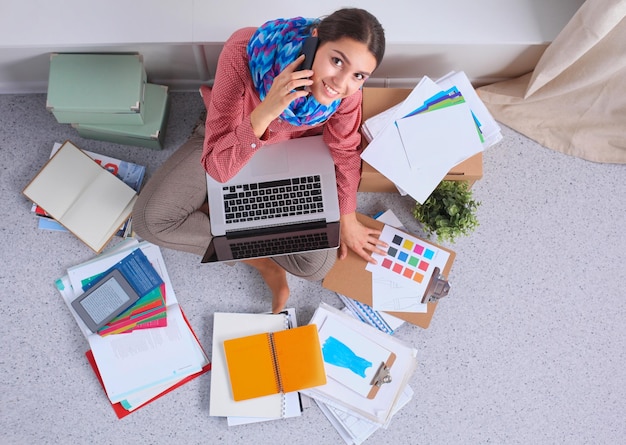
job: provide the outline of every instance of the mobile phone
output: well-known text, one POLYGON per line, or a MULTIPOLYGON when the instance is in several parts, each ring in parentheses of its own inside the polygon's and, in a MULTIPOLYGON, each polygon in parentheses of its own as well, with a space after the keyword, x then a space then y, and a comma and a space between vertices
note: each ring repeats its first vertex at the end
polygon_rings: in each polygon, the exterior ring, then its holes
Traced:
MULTIPOLYGON (((312 69, 314 59, 317 48, 319 43, 319 38, 312 36, 306 38, 302 46, 300 53, 298 57, 303 54, 305 55, 305 60, 297 67, 296 71, 304 70, 308 70, 312 69)), ((305 87, 299 87, 295 90, 303 90, 305 87)))

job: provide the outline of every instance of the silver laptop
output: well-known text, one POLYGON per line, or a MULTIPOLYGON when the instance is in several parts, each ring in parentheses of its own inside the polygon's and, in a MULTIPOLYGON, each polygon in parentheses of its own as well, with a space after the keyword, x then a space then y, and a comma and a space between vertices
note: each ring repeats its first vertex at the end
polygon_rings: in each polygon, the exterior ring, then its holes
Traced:
POLYGON ((290 140, 265 146, 258 150, 247 164, 229 181, 220 183, 207 174, 207 185, 210 221, 213 238, 202 260, 203 263, 265 257, 327 249, 336 249, 339 245, 339 210, 334 162, 321 135, 290 140))

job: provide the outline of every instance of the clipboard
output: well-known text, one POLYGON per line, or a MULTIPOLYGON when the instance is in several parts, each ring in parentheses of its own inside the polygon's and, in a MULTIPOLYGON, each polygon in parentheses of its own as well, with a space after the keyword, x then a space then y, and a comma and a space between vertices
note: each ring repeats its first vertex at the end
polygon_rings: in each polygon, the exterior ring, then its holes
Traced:
MULTIPOLYGON (((372 307, 372 274, 365 269, 367 262, 350 249, 346 258, 342 260, 337 260, 334 265, 323 280, 323 287, 368 305, 372 307)), ((387 312, 392 315, 422 328, 428 328, 437 305, 437 301, 428 301, 427 313, 395 312, 387 312)), ((360 222, 368 227, 380 230, 384 227, 384 223, 358 213, 357 218, 360 222)), ((449 253, 449 257, 443 269, 440 273, 441 277, 447 277, 451 269, 456 253, 450 249, 437 245, 437 247, 449 253)))
MULTIPOLYGON (((354 386, 348 386, 343 379, 338 379, 328 374, 331 369, 328 365, 332 363, 325 359, 325 366, 328 377, 327 384, 301 391, 305 395, 336 407, 344 411, 352 412, 356 415, 382 426, 389 421, 411 377, 417 368, 417 350, 414 346, 365 323, 346 313, 322 301, 315 311, 309 323, 316 325, 320 328, 320 340, 322 344, 327 336, 321 330, 328 321, 333 321, 345 329, 349 329, 356 332, 358 336, 365 340, 362 345, 373 343, 385 350, 387 354, 378 354, 369 349, 364 355, 361 348, 357 348, 343 336, 336 337, 350 347, 356 355, 372 362, 371 373, 367 373, 368 380, 362 379, 363 391, 355 391, 354 386), (392 353, 395 359, 390 370, 392 379, 387 378, 385 383, 381 385, 373 398, 367 397, 372 388, 367 386, 378 373, 380 364, 388 362, 392 353)), ((351 370, 360 371, 358 366, 350 366, 351 370)))

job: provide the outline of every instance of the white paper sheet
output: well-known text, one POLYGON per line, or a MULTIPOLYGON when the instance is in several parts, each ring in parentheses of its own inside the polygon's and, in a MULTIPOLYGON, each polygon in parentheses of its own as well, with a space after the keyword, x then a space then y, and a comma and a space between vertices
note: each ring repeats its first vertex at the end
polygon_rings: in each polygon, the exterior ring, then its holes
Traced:
POLYGON ((457 164, 479 152, 483 149, 469 106, 465 103, 458 104, 397 120, 396 123, 402 144, 409 161, 412 179, 401 187, 418 202, 423 203, 451 169, 457 164))
POLYGON ((393 118, 374 138, 362 153, 361 157, 399 187, 403 189, 414 181, 398 130, 394 122, 423 105, 426 100, 442 90, 429 77, 424 77, 417 86, 401 104, 395 110, 393 118))
POLYGON ((483 145, 484 149, 496 143, 502 139, 501 131, 500 127, 478 95, 464 72, 452 72, 437 80, 436 82, 444 91, 455 86, 461 93, 480 123, 484 139, 483 145))
POLYGON ((320 343, 322 347, 326 372, 327 376, 337 381, 362 396, 366 397, 372 388, 371 383, 382 363, 387 363, 392 352, 364 337, 357 332, 343 325, 339 321, 329 318, 319 330, 320 343), (337 349, 334 345, 339 345, 337 349))

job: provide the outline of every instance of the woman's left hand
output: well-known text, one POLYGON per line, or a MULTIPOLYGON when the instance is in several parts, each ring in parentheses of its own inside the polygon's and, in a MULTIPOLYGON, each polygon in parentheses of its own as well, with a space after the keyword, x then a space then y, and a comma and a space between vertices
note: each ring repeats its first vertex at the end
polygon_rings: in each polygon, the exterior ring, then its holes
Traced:
POLYGON ((379 239, 381 231, 369 228, 359 222, 356 217, 356 213, 349 213, 351 214, 342 215, 340 220, 341 240, 339 251, 339 259, 344 259, 347 255, 349 248, 362 258, 371 263, 376 265, 376 261, 372 258, 371 253, 376 253, 382 255, 386 253, 387 244, 379 239))

